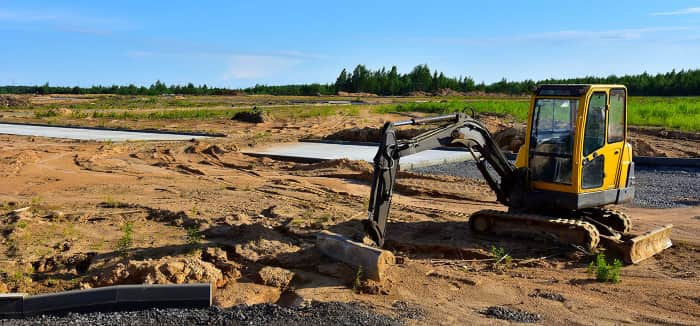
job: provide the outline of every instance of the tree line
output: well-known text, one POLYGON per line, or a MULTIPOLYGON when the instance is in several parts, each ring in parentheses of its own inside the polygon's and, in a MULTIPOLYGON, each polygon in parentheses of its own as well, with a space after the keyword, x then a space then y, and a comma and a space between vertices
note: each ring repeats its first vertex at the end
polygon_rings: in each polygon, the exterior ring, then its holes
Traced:
POLYGON ((510 81, 505 79, 489 84, 482 82, 477 84, 471 77, 447 77, 441 72, 433 71, 426 65, 417 65, 409 73, 401 74, 394 65, 389 69, 370 70, 363 65, 357 65, 352 71, 342 70, 334 83, 323 84, 271 85, 258 85, 243 89, 236 89, 209 87, 205 84, 170 85, 157 81, 148 87, 132 85, 122 86, 117 85, 107 86, 76 87, 51 86, 47 83, 40 86, 0 86, 0 94, 99 94, 144 95, 179 94, 188 95, 230 95, 243 94, 298 95, 310 96, 317 95, 331 95, 339 92, 358 93, 370 93, 389 96, 411 95, 416 92, 435 93, 445 89, 462 92, 500 93, 514 95, 528 94, 535 85, 548 83, 613 84, 623 84, 628 87, 630 94, 637 96, 700 96, 700 70, 682 70, 652 75, 647 73, 633 75, 598 77, 589 76, 580 78, 510 81))

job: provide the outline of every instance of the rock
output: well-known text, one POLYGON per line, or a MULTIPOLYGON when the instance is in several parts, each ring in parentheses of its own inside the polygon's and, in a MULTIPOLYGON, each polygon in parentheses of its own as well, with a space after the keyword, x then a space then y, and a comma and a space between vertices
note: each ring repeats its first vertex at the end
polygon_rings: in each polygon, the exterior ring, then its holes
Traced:
POLYGON ((226 277, 234 279, 241 276, 240 270, 241 266, 237 263, 228 260, 228 255, 226 251, 220 248, 216 247, 212 247, 206 249, 202 254, 202 261, 213 263, 215 267, 219 269, 224 273, 226 277))
POLYGON ((187 257, 165 257, 159 260, 130 261, 126 264, 120 263, 115 266, 111 269, 101 274, 96 282, 97 286, 105 286, 123 284, 166 284, 203 283, 207 282, 213 284, 217 287, 222 287, 226 284, 226 280, 223 276, 222 272, 212 264, 195 258, 187 257))
POLYGON ((49 219, 54 220, 61 219, 65 217, 65 214, 61 211, 53 211, 48 215, 49 219))
POLYGON ((0 293, 9 293, 9 289, 7 285, 4 282, 0 281, 0 293))
POLYGON ((278 240, 272 239, 260 238, 256 240, 249 241, 243 244, 236 245, 234 249, 236 254, 250 261, 255 262, 269 260, 275 260, 280 255, 294 253, 298 252, 301 248, 297 246, 278 240))
POLYGON ((267 266, 258 271, 258 276, 260 280, 263 284, 276 287, 282 289, 286 289, 294 277, 294 273, 288 270, 282 268, 276 267, 267 266))

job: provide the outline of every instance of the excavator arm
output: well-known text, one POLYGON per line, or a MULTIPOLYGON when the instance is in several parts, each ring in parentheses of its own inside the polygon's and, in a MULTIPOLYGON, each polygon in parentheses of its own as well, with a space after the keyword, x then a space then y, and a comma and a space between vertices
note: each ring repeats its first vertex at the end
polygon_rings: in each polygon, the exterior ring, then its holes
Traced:
POLYGON ((387 221, 400 161, 402 157, 443 146, 455 146, 467 148, 473 155, 477 165, 492 190, 496 193, 498 201, 507 206, 518 207, 527 182, 527 169, 516 169, 506 158, 500 150, 486 128, 476 120, 461 113, 454 114, 427 118, 418 118, 405 121, 385 123, 382 129, 382 138, 377 153, 374 158, 374 172, 368 208, 368 218, 365 222, 365 230, 368 236, 379 246, 383 246, 387 221), (428 131, 410 139, 397 139, 395 128, 408 125, 441 124, 447 124, 435 129, 428 131), (497 175, 492 175, 489 171, 486 164, 490 165, 497 175))

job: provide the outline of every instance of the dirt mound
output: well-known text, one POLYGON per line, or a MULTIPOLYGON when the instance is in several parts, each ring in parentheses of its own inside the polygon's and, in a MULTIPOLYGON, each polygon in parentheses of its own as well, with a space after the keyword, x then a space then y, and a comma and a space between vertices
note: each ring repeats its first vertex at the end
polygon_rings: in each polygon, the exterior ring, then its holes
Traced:
POLYGON ((270 116, 262 110, 255 107, 250 111, 242 111, 235 113, 231 120, 253 123, 263 123, 271 120, 270 116))
POLYGON ((629 141, 632 146, 633 150, 633 156, 642 156, 663 157, 667 157, 666 153, 657 149, 649 143, 642 139, 630 138, 629 141))
MULTIPOLYGON (((379 142, 381 139, 381 129, 369 127, 360 128, 354 127, 356 128, 344 129, 323 137, 323 139, 330 140, 356 141, 361 142, 379 142)), ((397 129, 396 134, 399 139, 411 138, 427 130, 412 128, 414 129, 397 129)))
POLYGON ((16 107, 24 107, 29 106, 30 103, 28 99, 26 98, 14 95, 0 95, 0 107, 5 107, 9 108, 16 107))
POLYGON ((100 275, 95 285, 100 286, 106 286, 122 284, 168 284, 172 283, 177 284, 210 282, 218 287, 222 287, 227 283, 221 271, 212 264, 196 258, 186 257, 166 257, 159 260, 130 261, 126 264, 120 263, 115 266, 110 270, 100 275))
POLYGON ((30 164, 39 160, 40 156, 34 151, 29 151, 29 150, 13 154, 4 157, 0 157, 0 175, 7 176, 14 174, 20 171, 25 164, 30 164))
POLYGON ((211 145, 205 142, 196 141, 191 145, 184 149, 184 153, 191 154, 204 154, 219 159, 219 156, 228 153, 230 150, 224 148, 218 145, 211 145))
POLYGON ((453 90, 449 88, 442 88, 444 89, 440 89, 434 93, 434 95, 441 96, 464 96, 465 94, 461 92, 453 90))
POLYGON ((370 172, 374 169, 370 163, 364 161, 344 159, 336 159, 310 164, 300 164, 296 165, 291 169, 299 171, 312 171, 330 169, 345 170, 349 170, 361 172, 370 172))
POLYGON ((337 94, 338 96, 351 97, 353 96, 358 97, 375 97, 379 96, 377 94, 361 92, 355 93, 340 91, 338 91, 337 94))
POLYGON ((420 91, 411 91, 413 92, 409 92, 409 96, 418 97, 434 96, 433 95, 433 94, 428 92, 420 91))
POLYGON ((503 129, 499 131, 494 134, 494 139, 495 141, 501 149, 514 152, 518 152, 519 148, 524 144, 525 140, 525 126, 515 126, 503 129))

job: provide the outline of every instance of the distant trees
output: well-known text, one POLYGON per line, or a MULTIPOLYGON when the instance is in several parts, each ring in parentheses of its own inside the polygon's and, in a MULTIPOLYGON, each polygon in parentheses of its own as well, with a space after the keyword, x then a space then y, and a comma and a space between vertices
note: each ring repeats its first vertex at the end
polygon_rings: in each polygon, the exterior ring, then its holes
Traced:
POLYGON ((653 75, 646 73, 635 75, 597 77, 589 76, 581 78, 509 81, 504 78, 488 85, 482 82, 477 85, 471 77, 447 77, 441 72, 433 71, 425 64, 414 67, 409 73, 400 74, 394 65, 388 70, 384 67, 373 71, 360 64, 350 72, 344 68, 332 84, 259 85, 243 89, 213 88, 205 84, 167 85, 159 80, 147 87, 130 84, 126 86, 113 85, 109 86, 73 87, 51 86, 47 83, 40 86, 0 86, 0 93, 29 94, 100 94, 145 95, 177 94, 192 95, 229 95, 243 93, 250 94, 291 95, 326 95, 335 94, 339 91, 354 93, 363 92, 384 95, 407 95, 413 92, 435 93, 442 89, 449 89, 462 92, 479 91, 489 93, 501 93, 518 95, 529 93, 535 85, 547 83, 579 83, 622 84, 627 85, 631 95, 642 96, 700 96, 700 70, 683 70, 653 75))

